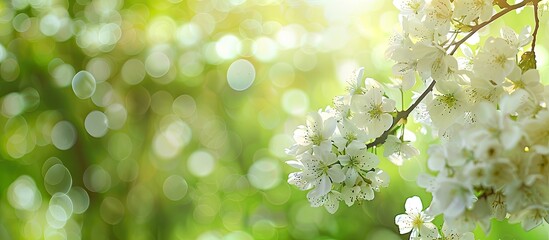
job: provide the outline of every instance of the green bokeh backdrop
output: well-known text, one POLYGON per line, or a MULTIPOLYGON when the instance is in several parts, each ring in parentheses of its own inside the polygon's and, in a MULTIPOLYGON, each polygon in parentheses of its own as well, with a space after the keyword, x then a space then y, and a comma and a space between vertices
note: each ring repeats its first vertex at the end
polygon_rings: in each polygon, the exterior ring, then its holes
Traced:
MULTIPOLYGON (((144 0, 5 0, 0 3, 0 102, 2 106, 0 140, 0 239, 335 239, 407 239, 409 235, 399 235, 393 217, 403 212, 405 199, 414 195, 420 196, 426 207, 431 196, 414 184, 418 172, 426 171, 426 147, 436 141, 414 124, 407 127, 417 135, 416 145, 423 154, 398 168, 384 159, 379 166, 391 175, 391 184, 372 200, 349 208, 342 203, 337 214, 331 215, 322 208, 310 208, 304 193, 286 183, 287 175, 294 170, 285 164, 284 149, 292 144, 292 133, 297 125, 303 124, 306 113, 330 104, 334 96, 344 93, 347 78, 356 67, 364 66, 366 76, 388 83, 393 64, 383 56, 389 36, 399 29, 398 13, 390 1, 366 0, 144 0), (58 212, 48 210, 52 196, 46 186, 68 184, 85 189, 89 197, 89 206, 83 214, 72 213, 64 224, 50 218, 58 212), (250 87, 242 91, 232 89, 227 80, 228 67, 238 59, 247 59, 254 67, 255 79, 250 87), (75 73, 82 70, 91 71, 98 83, 94 95, 86 100, 77 98, 70 83, 75 73), (110 126, 104 137, 93 137, 102 122, 89 120, 92 127, 86 128, 86 118, 91 111, 105 112, 110 126), (70 177, 49 179, 47 173, 53 163, 61 163, 70 173, 70 177), (17 194, 22 200, 39 199, 35 210, 16 209, 13 199, 17 194), (55 125, 64 119, 74 126, 74 137, 69 133, 52 134, 55 125), (16 187, 21 176, 30 176, 36 187, 29 193, 16 187), (68 150, 59 150, 51 142, 76 139, 68 150)), ((480 239, 549 239, 548 223, 526 233, 518 224, 494 221, 491 233, 486 236, 479 227, 475 232, 480 239)), ((533 23, 532 9, 528 8, 518 15, 513 12, 481 32, 481 39, 498 34, 498 28, 505 23, 517 31, 533 23)), ((539 67, 545 84, 548 72, 547 29, 548 18, 543 14, 537 50, 539 67)), ((409 104, 413 93, 405 93, 405 105, 409 104)), ((388 92, 396 99, 400 100, 399 92, 388 92)), ((73 197, 73 205, 86 203, 73 197)), ((440 228, 441 218, 434 220, 440 228)))

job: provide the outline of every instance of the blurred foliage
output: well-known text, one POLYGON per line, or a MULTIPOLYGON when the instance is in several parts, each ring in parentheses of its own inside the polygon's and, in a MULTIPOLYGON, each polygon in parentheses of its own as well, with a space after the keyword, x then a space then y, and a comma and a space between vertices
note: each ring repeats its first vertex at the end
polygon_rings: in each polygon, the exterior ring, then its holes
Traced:
MULTIPOLYGON (((293 129, 304 122, 305 113, 330 104, 332 97, 344 91, 346 78, 356 67, 365 66, 367 76, 388 82, 392 63, 384 58, 385 44, 391 33, 398 30, 398 16, 390 1, 362 0, 333 1, 311 0, 74 0, 6 0, 0 2, 0 124, 0 239, 408 239, 407 235, 399 236, 393 217, 402 212, 406 197, 420 195, 426 205, 430 196, 415 186, 415 178, 420 171, 425 171, 425 154, 399 168, 383 160, 381 167, 390 173, 392 182, 388 189, 378 194, 374 201, 349 208, 343 206, 333 217, 323 209, 311 208, 304 194, 285 183, 290 167, 285 165, 284 148, 291 144, 293 129), (72 78, 83 69, 94 77, 91 85, 75 83, 72 78)), ((548 224, 526 233, 519 226, 495 222, 488 239, 548 239, 548 224)), ((508 16, 481 34, 497 33, 498 26, 505 23, 517 30, 533 22, 528 9, 519 16, 508 16)), ((536 53, 542 77, 548 74, 546 42, 549 34, 543 24, 536 53)), ((416 126, 410 126, 418 135, 417 146, 424 152, 433 139, 416 126)), ((412 93, 407 93, 405 102, 409 104, 412 93)), ((481 230, 477 229, 477 237, 485 238, 481 230)))

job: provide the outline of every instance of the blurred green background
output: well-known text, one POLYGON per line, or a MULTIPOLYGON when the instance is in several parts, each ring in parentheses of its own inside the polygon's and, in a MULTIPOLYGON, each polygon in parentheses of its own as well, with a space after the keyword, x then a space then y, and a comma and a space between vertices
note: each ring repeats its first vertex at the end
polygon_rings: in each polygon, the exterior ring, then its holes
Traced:
MULTIPOLYGON (((392 63, 383 56, 390 34, 399 29, 398 13, 390 1, 368 0, 154 0, 144 1, 126 0, 2 0, 0 4, 0 148, 0 239, 407 239, 408 235, 399 235, 393 218, 403 211, 406 198, 419 194, 427 207, 431 197, 415 185, 415 176, 425 170, 425 154, 399 168, 384 160, 380 166, 391 174, 391 184, 371 201, 348 208, 343 204, 334 216, 322 209, 310 207, 303 192, 287 184, 287 174, 295 170, 285 165, 284 149, 292 144, 292 133, 296 126, 304 123, 305 114, 331 104, 332 97, 344 93, 347 78, 356 67, 365 66, 367 76, 387 83, 392 63), (83 69, 94 75, 96 86, 91 98, 80 99, 77 94, 92 93, 91 85, 71 85, 74 75, 83 69)), ((494 222, 492 232, 486 237, 478 227, 475 234, 482 239, 549 239, 549 227, 546 223, 530 232, 524 232, 519 225, 494 222)), ((506 23, 518 31, 532 22, 531 9, 527 9, 518 17, 514 12, 482 33, 498 34, 498 26, 506 23)), ((547 17, 543 17, 537 50, 541 76, 547 76, 547 17)), ((421 133, 418 126, 410 126, 418 138, 416 145, 424 154, 427 145, 436 141, 421 133)))

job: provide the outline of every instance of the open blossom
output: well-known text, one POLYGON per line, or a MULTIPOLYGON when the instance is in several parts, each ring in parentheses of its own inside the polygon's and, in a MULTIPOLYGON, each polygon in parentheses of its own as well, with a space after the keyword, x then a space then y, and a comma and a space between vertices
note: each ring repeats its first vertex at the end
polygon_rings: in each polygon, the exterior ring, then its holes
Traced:
POLYGON ((451 24, 453 12, 453 7, 450 0, 431 0, 426 7, 425 13, 426 17, 425 22, 426 25, 432 27, 438 31, 441 35, 445 35, 449 31, 451 24))
POLYGON ((367 129, 370 137, 374 138, 379 136, 391 126, 393 119, 390 113, 395 110, 395 101, 384 97, 382 91, 376 88, 372 88, 364 95, 354 95, 351 101, 351 108, 357 113, 353 119, 353 120, 357 125, 359 127, 367 129))
POLYGON ((468 130, 465 136, 471 149, 476 149, 484 145, 478 143, 490 143, 490 140, 496 140, 506 149, 510 149, 516 146, 523 136, 521 128, 509 117, 509 113, 512 113, 519 106, 502 105, 509 109, 504 109, 501 111, 496 110, 492 104, 484 102, 476 106, 475 112, 477 124, 468 130))
POLYGON ((532 37, 529 26, 524 27, 520 33, 519 34, 515 33, 515 31, 509 27, 505 26, 503 26, 500 30, 500 34, 503 39, 511 46, 514 48, 520 48, 530 43, 533 37, 532 37))
POLYGON ((420 198, 416 196, 406 199, 405 207, 406 213, 395 216, 395 222, 398 226, 401 234, 405 234, 411 231, 410 239, 414 239, 418 237, 421 239, 437 239, 439 236, 436 226, 432 223, 433 217, 423 212, 423 206, 420 198))
POLYGON ((309 150, 314 146, 319 146, 323 143, 327 142, 334 132, 336 127, 336 121, 334 117, 327 113, 321 112, 311 112, 307 118, 306 125, 299 126, 294 132, 294 139, 296 144, 286 151, 289 153, 299 154, 309 150))
POLYGON ((477 198, 475 196, 472 188, 466 184, 456 181, 452 179, 441 180, 440 186, 433 192, 433 200, 429 209, 429 213, 433 215, 437 215, 441 213, 448 217, 457 217, 467 209, 473 208, 472 207, 477 198))
POLYGON ((364 92, 365 88, 365 84, 363 80, 364 70, 363 66, 362 68, 356 69, 353 73, 349 80, 349 82, 348 91, 350 95, 358 94, 362 94, 364 92))
POLYGON ((543 154, 549 154, 549 111, 543 111, 539 113, 535 119, 528 120, 524 122, 525 127, 524 128, 527 132, 527 138, 528 142, 533 149, 543 154))
POLYGON ((317 207, 324 206, 327 211, 332 214, 333 214, 338 210, 339 206, 339 199, 341 198, 341 194, 338 192, 333 190, 324 195, 318 196, 308 196, 308 199, 311 204, 312 207, 317 207))
POLYGON ((492 4, 493 0, 461 0, 457 1, 454 1, 455 6, 454 10, 453 17, 458 19, 463 18, 463 23, 467 24, 478 18, 482 22, 489 20, 492 16, 493 10, 492 4))
POLYGON ((424 10, 425 4, 425 0, 393 0, 393 2, 394 6, 398 9, 403 16, 416 16, 416 17, 424 10))
POLYGON ((410 142, 404 141, 400 139, 393 135, 389 135, 385 143, 384 156, 388 158, 391 162, 398 166, 400 166, 403 164, 404 160, 409 159, 415 156, 419 155, 419 150, 411 146, 410 142))
POLYGON ((337 164, 337 160, 336 155, 319 146, 315 146, 313 149, 313 154, 305 153, 301 161, 304 167, 303 172, 303 176, 306 181, 311 183, 315 188, 309 192, 308 197, 313 198, 325 195, 331 190, 333 182, 338 183, 343 182, 345 178, 341 165, 337 164))
POLYGON ((512 85, 510 87, 514 90, 518 89, 522 89, 528 92, 535 100, 539 102, 539 101, 543 100, 543 96, 544 90, 543 86, 540 81, 540 77, 538 69, 531 69, 524 72, 523 73, 517 65, 514 70, 510 74, 508 77, 512 85))
POLYGON ((549 217, 549 210, 546 206, 536 205, 532 205, 521 211, 517 214, 510 217, 509 222, 512 223, 518 223, 520 222, 523 228, 528 231, 532 229, 537 226, 541 225, 545 219, 546 222, 549 217))
POLYGON ((444 223, 442 228, 442 232, 445 240, 474 240, 474 234, 471 232, 463 232, 459 231, 456 229, 448 226, 448 224, 444 223))
POLYGON ((450 80, 450 78, 454 72, 458 71, 458 64, 456 59, 452 55, 448 55, 444 49, 440 46, 429 43, 420 43, 415 46, 414 50, 414 55, 418 56, 419 58, 417 65, 417 70, 420 75, 425 79, 431 78, 437 81, 450 80))
POLYGON ((346 176, 346 181, 347 185, 354 185, 358 177, 362 174, 364 174, 372 169, 378 165, 379 161, 378 157, 374 154, 367 151, 365 144, 357 141, 353 141, 347 146, 346 150, 346 154, 338 156, 338 159, 343 167, 343 171, 346 176))
POLYGON ((518 49, 512 47, 504 40, 500 38, 494 38, 490 37, 486 42, 474 61, 473 70, 476 76, 490 81, 493 85, 498 85, 503 83, 506 76, 510 74, 513 70, 515 65, 515 57, 518 49))
POLYGON ((427 104, 427 109, 434 125, 440 129, 446 129, 460 117, 464 114, 468 106, 467 96, 463 90, 457 83, 449 81, 438 81, 435 87, 438 93, 434 93, 435 97, 431 102, 427 104))
POLYGON ((382 187, 387 187, 390 181, 389 176, 387 173, 379 169, 373 169, 362 175, 357 179, 356 185, 345 185, 341 193, 341 197, 345 202, 348 206, 352 206, 355 201, 364 200, 372 200, 375 196, 375 192, 379 192, 382 187))
POLYGON ((355 141, 360 143, 364 143, 369 140, 368 136, 365 130, 360 130, 355 126, 353 122, 347 119, 342 119, 337 125, 338 132, 333 136, 332 140, 334 144, 338 149, 339 151, 343 151, 349 144, 355 141))

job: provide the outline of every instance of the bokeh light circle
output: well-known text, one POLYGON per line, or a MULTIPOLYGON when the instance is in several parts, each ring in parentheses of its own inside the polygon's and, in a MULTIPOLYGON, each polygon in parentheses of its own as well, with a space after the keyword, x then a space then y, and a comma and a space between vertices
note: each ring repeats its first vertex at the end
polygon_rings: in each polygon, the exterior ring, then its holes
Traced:
POLYGON ((73 91, 77 97, 81 99, 85 99, 89 98, 94 94, 96 87, 96 81, 93 75, 87 71, 79 71, 73 78, 72 83, 72 87, 73 91))
POLYGON ((281 182, 282 174, 282 170, 279 163, 274 160, 270 159, 261 159, 252 164, 253 165, 249 168, 247 176, 251 185, 258 189, 265 190, 271 189, 277 186, 281 182))
POLYGON ((165 179, 165 180, 163 184, 163 191, 165 196, 169 199, 173 201, 178 201, 182 199, 187 193, 188 189, 188 185, 184 178, 180 176, 176 175, 172 175, 165 179))
POLYGON ((89 190, 93 192, 97 192, 101 193, 105 192, 109 190, 111 186, 111 177, 109 173, 105 169, 100 166, 96 165, 92 165, 86 169, 83 175, 83 180, 85 187, 89 190))
POLYGON ((71 148, 76 142, 77 137, 77 133, 75 128, 70 122, 66 121, 61 121, 57 123, 56 123, 52 130, 51 135, 53 145, 60 150, 66 150, 71 148))
POLYGON ((238 59, 231 64, 228 69, 227 74, 227 79, 229 86, 233 89, 237 91, 243 91, 247 89, 251 86, 255 79, 256 74, 255 69, 251 62, 247 60, 243 59, 238 59))
POLYGON ((74 187, 67 193, 67 197, 68 195, 72 201, 73 205, 73 212, 77 214, 81 214, 85 212, 88 208, 90 203, 90 199, 88 194, 83 188, 79 187, 74 187))
POLYGON ((195 176, 200 177, 204 177, 209 175, 213 172, 216 163, 214 158, 211 153, 208 152, 204 150, 199 150, 193 153, 192 153, 188 159, 187 166, 189 171, 195 176))
POLYGON ((38 190, 34 181, 30 176, 26 175, 22 175, 15 180, 8 188, 7 195, 8 201, 13 208, 17 209, 31 211, 37 210, 40 206, 42 202, 42 198, 40 192, 38 190))
POLYGON ((68 169, 64 165, 60 164, 55 164, 49 168, 44 177, 44 184, 47 191, 49 193, 52 195, 56 193, 67 193, 72 186, 72 177, 68 169))
POLYGON ((108 121, 107 116, 103 113, 99 111, 92 111, 86 116, 84 124, 85 126, 86 131, 92 136, 98 138, 102 137, 107 133, 108 129, 108 121))
POLYGON ((282 106, 285 112, 286 112, 292 115, 302 115, 308 110, 309 106, 309 99, 307 95, 302 90, 296 89, 291 89, 286 91, 285 91, 283 95, 282 96, 282 106))

